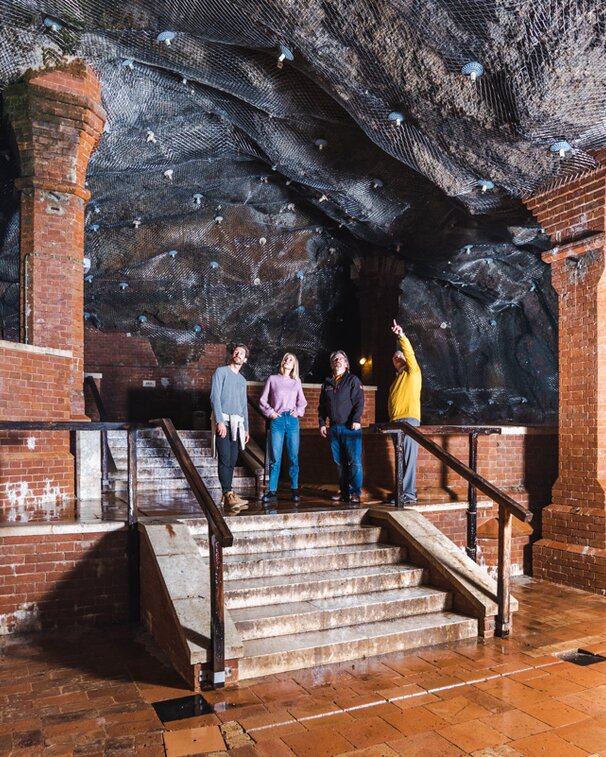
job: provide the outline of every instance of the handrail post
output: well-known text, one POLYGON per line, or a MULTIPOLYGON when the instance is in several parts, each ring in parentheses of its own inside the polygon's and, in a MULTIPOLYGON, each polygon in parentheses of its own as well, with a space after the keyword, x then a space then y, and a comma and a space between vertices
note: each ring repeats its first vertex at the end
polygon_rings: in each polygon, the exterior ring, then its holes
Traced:
POLYGON ((509 635, 511 628, 510 591, 511 549, 513 515, 500 505, 499 512, 498 570, 497 588, 498 613, 496 623, 496 635, 503 638, 509 635))
MULTIPOLYGON (((477 559, 477 541, 476 537, 477 527, 477 491, 475 486, 469 481, 468 486, 467 532, 467 544, 466 551, 468 556, 475 562, 477 559)), ((471 432, 469 435, 469 467, 475 474, 477 471, 478 432, 471 432)))
POLYGON ((396 433, 396 490, 395 503, 398 508, 403 507, 404 501, 403 483, 404 473, 404 432, 399 430, 396 433))
POLYGON ((109 448, 108 443, 107 430, 100 430, 101 452, 101 484, 102 492, 109 491, 109 448))
POLYGON ((140 602, 139 547, 137 500, 137 429, 130 427, 127 432, 127 494, 128 516, 128 555, 130 620, 138 623, 140 602))
POLYGON ((211 605, 211 636, 212 658, 213 687, 218 688, 225 686, 225 641, 224 608, 223 559, 223 553, 221 544, 215 533, 209 527, 210 557, 211 605))

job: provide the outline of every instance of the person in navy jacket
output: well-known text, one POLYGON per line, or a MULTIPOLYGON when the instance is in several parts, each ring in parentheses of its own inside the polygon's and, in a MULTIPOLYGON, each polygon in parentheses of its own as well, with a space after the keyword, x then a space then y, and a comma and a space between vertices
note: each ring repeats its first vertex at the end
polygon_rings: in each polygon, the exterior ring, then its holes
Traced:
POLYGON ((361 422, 364 406, 364 393, 360 379, 349 371, 349 361, 345 352, 339 350, 331 353, 330 360, 332 375, 325 379, 321 389, 318 409, 320 434, 330 440, 332 454, 339 474, 340 493, 332 498, 335 501, 359 503, 362 490, 362 439, 361 422), (330 425, 327 429, 327 419, 330 425))

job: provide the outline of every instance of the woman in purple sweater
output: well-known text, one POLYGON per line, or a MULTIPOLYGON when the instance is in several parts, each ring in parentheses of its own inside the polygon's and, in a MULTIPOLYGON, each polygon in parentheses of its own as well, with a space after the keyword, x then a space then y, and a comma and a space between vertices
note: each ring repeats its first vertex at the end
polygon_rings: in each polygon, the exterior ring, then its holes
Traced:
POLYGON ((297 357, 291 353, 286 353, 281 360, 279 373, 271 376, 267 379, 259 402, 261 411, 270 420, 271 444, 270 476, 269 489, 263 497, 263 502, 277 501, 277 492, 283 447, 285 440, 290 463, 289 470, 292 494, 292 500, 296 502, 300 501, 298 486, 299 466, 298 462, 299 442, 299 417, 303 416, 307 404, 299 377, 299 367, 297 357))

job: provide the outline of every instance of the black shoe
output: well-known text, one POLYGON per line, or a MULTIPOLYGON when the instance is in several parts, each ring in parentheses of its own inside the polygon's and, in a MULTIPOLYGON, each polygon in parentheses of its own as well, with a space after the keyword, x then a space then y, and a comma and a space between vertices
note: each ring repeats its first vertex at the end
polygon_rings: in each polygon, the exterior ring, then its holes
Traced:
POLYGON ((262 500, 264 503, 277 501, 277 493, 276 491, 272 491, 270 490, 263 495, 262 500))
POLYGON ((330 497, 331 501, 336 502, 349 502, 349 497, 346 497, 341 493, 340 492, 330 497))
POLYGON ((298 490, 296 489, 292 489, 291 492, 291 498, 293 502, 299 502, 301 498, 298 490))

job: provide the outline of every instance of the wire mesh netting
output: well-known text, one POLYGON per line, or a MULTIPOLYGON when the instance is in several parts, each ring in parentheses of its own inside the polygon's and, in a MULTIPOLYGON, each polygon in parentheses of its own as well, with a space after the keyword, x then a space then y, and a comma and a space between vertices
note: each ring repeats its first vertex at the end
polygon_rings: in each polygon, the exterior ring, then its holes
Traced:
MULTIPOLYGON (((392 254, 440 266, 459 257, 466 244, 489 245, 496 260, 509 259, 512 244, 520 250, 515 296, 500 271, 493 285, 501 300, 517 301, 536 278, 546 292, 549 279, 536 275, 536 227, 522 209, 518 198, 595 166, 591 151, 606 145, 605 5, 597 0, 506 0, 350 1, 217 0, 119 4, 78 0, 0 2, 0 87, 15 83, 29 66, 51 65, 70 56, 84 57, 99 74, 109 123, 87 173, 93 198, 87 210, 86 255, 91 261, 85 306, 89 321, 102 329, 138 330, 150 336, 161 362, 193 360, 204 341, 241 338, 260 346, 267 357, 257 364, 260 378, 284 348, 299 348, 307 377, 318 377, 317 356, 348 337, 342 302, 348 297, 347 258, 359 253, 392 254)), ((525 397, 507 368, 516 319, 497 318, 491 332, 467 327, 477 309, 490 317, 493 299, 472 301, 466 288, 444 303, 417 266, 414 281, 428 308, 444 309, 453 326, 448 341, 460 358, 497 344, 507 395, 525 397)), ((16 212, 10 180, 2 183, 1 315, 6 335, 16 331, 16 212)), ((550 393, 556 372, 554 330, 544 333, 544 361, 518 360, 510 365, 550 393)), ((546 293, 533 309, 538 323, 553 320, 553 298, 546 293)), ((473 389, 468 377, 453 375, 446 382, 455 393, 473 389)), ((550 413, 551 404, 528 391, 527 403, 550 413)), ((428 354, 427 374, 439 369, 428 354)))

